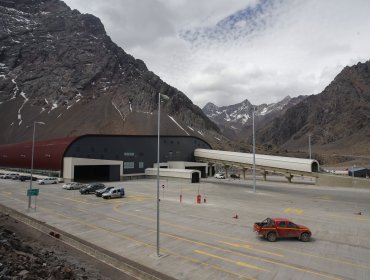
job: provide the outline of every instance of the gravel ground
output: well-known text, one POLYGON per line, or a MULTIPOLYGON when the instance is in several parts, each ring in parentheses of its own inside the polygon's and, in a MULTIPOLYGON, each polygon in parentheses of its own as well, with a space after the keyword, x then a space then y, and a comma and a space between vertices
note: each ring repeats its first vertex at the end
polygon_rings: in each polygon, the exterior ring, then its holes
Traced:
POLYGON ((11 279, 25 279, 29 280, 44 279, 52 280, 67 279, 90 279, 94 280, 100 279, 104 280, 113 279, 129 279, 113 268, 106 265, 82 253, 75 249, 65 245, 54 237, 49 236, 38 231, 22 223, 17 221, 5 214, 0 212, 0 280, 11 279))

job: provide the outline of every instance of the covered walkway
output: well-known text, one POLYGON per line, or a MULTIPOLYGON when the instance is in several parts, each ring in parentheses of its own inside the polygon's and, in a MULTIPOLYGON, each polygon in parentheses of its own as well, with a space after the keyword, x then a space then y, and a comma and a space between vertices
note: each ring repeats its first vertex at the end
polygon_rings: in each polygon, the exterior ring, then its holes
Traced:
MULTIPOLYGON (((308 176, 318 178, 319 165, 318 161, 313 159, 308 159, 285 157, 255 154, 255 160, 256 168, 263 176, 265 181, 268 173, 279 173, 284 175, 290 183, 293 176, 308 176)), ((199 162, 205 162, 210 165, 208 175, 213 176, 213 165, 222 165, 225 169, 226 173, 226 177, 228 177, 228 169, 233 166, 242 169, 244 178, 245 180, 245 174, 246 170, 253 168, 253 154, 224 151, 219 150, 201 149, 195 149, 194 154, 195 160, 199 162)))

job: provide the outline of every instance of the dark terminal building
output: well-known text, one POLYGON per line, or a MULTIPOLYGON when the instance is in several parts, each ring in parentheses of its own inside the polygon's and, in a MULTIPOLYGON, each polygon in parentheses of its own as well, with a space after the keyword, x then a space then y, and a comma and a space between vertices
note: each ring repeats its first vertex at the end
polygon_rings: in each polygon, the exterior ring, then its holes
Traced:
MULTIPOLYGON (((57 176, 62 177, 68 180, 93 180, 118 181, 126 177, 144 175, 147 168, 152 168, 157 161, 157 136, 88 135, 35 142, 34 147, 34 158, 33 165, 35 170, 43 170, 55 173, 57 176)), ((160 136, 160 162, 194 162, 194 152, 195 148, 211 149, 210 145, 200 138, 187 136, 160 136)), ((32 142, 0 145, 0 167, 11 168, 30 169, 31 165, 32 151, 32 142)), ((203 167, 192 166, 192 169, 197 169, 204 173, 203 167)))

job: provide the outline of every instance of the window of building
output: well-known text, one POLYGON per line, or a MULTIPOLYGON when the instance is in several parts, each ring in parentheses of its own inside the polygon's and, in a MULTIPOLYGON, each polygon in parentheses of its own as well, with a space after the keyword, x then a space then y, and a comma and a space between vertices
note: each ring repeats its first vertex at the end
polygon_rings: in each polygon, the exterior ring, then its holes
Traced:
POLYGON ((140 169, 144 168, 144 162, 139 162, 139 168, 142 168, 140 169))
POLYGON ((134 167, 134 162, 124 162, 124 169, 133 169, 134 167))
POLYGON ((135 153, 131 152, 124 152, 124 156, 135 156, 135 153))

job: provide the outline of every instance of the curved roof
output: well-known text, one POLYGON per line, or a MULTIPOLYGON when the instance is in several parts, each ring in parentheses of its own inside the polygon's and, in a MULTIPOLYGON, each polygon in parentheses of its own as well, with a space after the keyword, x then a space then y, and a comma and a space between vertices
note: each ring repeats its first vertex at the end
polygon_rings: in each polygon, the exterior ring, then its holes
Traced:
MULTIPOLYGON (((62 170, 63 158, 64 153, 67 148, 74 140, 78 138, 77 136, 73 137, 63 138, 57 139, 40 141, 34 142, 34 169, 58 170, 62 170)), ((31 168, 32 150, 32 142, 25 142, 23 143, 9 144, 0 146, 0 166, 12 167, 27 168, 31 168)))
MULTIPOLYGON (((35 141, 34 146, 34 169, 57 170, 63 170, 63 158, 68 149, 75 141, 89 137, 126 137, 130 138, 137 137, 158 137, 155 135, 120 135, 98 134, 88 134, 84 135, 63 138, 39 141, 35 141)), ((8 167, 31 168, 32 148, 32 141, 28 142, 0 145, 0 166, 8 167)), ((211 147, 206 141, 198 137, 192 136, 176 136, 162 135, 162 137, 189 137, 197 139, 205 143, 210 147, 211 147)))
MULTIPOLYGON (((288 170, 307 172, 317 172, 319 164, 316 160, 310 159, 295 158, 289 157, 273 156, 267 155, 255 154, 255 161, 257 166, 263 167, 276 168, 288 170)), ((253 165, 253 154, 215 150, 201 149, 196 149, 194 152, 194 156, 197 158, 201 158, 211 160, 240 164, 253 165)))

